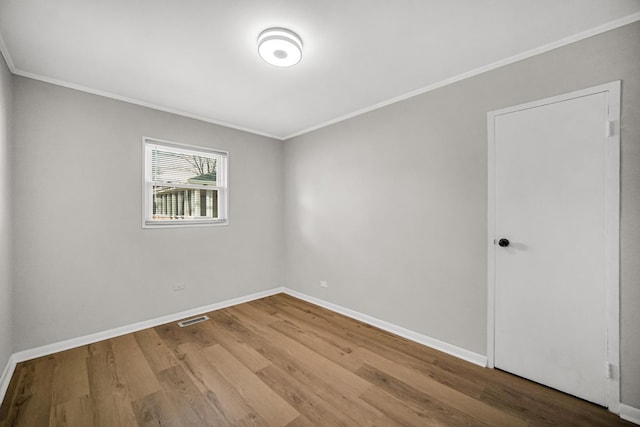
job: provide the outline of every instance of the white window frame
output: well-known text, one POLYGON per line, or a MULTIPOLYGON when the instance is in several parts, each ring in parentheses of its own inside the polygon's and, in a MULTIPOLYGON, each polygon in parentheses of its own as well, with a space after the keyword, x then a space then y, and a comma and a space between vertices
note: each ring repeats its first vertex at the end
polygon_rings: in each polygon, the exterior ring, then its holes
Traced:
POLYGON ((207 226, 219 226, 228 225, 228 167, 229 155, 227 151, 178 143, 150 137, 142 137, 142 228, 161 228, 207 226), (158 181, 152 181, 151 168, 151 149, 156 146, 169 149, 176 152, 182 152, 190 154, 213 155, 217 156, 216 175, 216 186, 193 184, 177 184, 158 181), (183 188, 209 190, 218 190, 218 218, 167 220, 156 220, 152 219, 153 211, 153 186, 169 186, 183 188))

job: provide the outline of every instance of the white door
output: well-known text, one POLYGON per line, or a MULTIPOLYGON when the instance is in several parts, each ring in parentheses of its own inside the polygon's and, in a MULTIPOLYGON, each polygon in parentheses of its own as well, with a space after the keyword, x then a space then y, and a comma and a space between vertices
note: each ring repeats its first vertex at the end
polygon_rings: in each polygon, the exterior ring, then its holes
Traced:
POLYGON ((493 197, 493 256, 494 338, 493 359, 496 367, 596 403, 606 406, 609 355, 607 346, 608 328, 608 270, 607 249, 610 244, 607 227, 608 155, 610 108, 610 91, 597 91, 572 97, 558 97, 545 103, 532 104, 489 115, 493 122, 493 197))

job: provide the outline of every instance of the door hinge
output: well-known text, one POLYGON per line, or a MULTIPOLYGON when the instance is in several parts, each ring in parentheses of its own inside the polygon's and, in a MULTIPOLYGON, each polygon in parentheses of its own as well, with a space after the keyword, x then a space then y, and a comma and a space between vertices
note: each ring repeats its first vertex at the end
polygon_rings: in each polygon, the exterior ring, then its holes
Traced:
POLYGON ((606 130, 605 128, 606 133, 606 137, 610 137, 615 135, 615 121, 607 121, 606 124, 606 130))
POLYGON ((605 362, 605 377, 608 379, 614 379, 615 377, 615 367, 612 363, 608 362, 605 362))

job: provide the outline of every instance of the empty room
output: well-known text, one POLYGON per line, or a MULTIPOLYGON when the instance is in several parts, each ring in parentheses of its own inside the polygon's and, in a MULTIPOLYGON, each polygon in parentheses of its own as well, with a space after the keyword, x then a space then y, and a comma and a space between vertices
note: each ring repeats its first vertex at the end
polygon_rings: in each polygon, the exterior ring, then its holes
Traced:
POLYGON ((78 1, 0 0, 0 426, 569 426, 640 425, 640 0, 423 0, 78 1))

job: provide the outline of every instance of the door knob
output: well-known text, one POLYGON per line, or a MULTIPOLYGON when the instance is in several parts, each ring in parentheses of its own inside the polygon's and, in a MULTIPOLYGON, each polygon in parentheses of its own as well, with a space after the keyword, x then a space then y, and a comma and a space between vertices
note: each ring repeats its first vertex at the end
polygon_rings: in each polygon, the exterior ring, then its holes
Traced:
POLYGON ((501 247, 505 247, 509 246, 510 243, 508 239, 504 238, 500 238, 502 239, 499 239, 498 244, 501 247))

